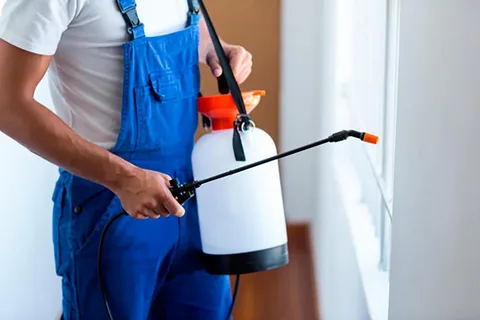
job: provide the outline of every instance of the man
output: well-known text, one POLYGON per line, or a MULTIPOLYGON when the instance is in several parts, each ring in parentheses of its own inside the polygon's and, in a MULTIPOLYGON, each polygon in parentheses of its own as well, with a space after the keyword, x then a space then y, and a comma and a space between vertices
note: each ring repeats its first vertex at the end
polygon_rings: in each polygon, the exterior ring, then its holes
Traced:
MULTIPOLYGON (((103 258, 106 292, 114 319, 142 320, 151 319, 187 319, 224 320, 231 302, 228 277, 211 276, 205 272, 198 257, 201 248, 195 200, 187 203, 184 208, 175 201, 169 190, 169 181, 173 176, 184 182, 192 179, 190 159, 197 122, 196 98, 200 90, 198 62, 207 63, 216 77, 222 72, 205 25, 194 2, 187 0, 137 0, 137 8, 133 0, 6 0, 0 20, 0 130, 40 156, 60 167, 60 175, 54 191, 53 233, 56 270, 63 280, 63 316, 65 320, 106 320, 96 272, 97 252, 101 231, 111 217, 123 209, 130 215, 115 221, 106 237, 103 258), (47 70, 57 116, 35 101, 33 92, 47 70), (136 11, 141 23, 135 24, 136 11)), ((251 74, 252 56, 243 47, 223 43, 238 82, 242 82, 251 74)))

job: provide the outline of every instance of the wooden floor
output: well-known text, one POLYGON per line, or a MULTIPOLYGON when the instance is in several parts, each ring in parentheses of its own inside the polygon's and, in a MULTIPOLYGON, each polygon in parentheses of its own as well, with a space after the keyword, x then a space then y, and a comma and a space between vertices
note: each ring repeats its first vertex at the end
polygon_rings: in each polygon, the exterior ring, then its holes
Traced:
MULTIPOLYGON (((313 268, 313 262, 308 227, 303 225, 293 225, 288 227, 289 253, 290 262, 286 267, 257 274, 245 275, 241 276, 238 298, 234 311, 234 320, 319 320, 313 268)), ((232 288, 236 278, 232 277, 232 288)))

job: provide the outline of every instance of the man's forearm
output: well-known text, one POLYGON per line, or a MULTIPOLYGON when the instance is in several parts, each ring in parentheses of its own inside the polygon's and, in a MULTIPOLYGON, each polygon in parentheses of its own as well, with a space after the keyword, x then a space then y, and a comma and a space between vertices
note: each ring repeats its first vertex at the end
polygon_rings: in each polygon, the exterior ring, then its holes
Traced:
POLYGON ((19 101, 2 101, 0 97, 0 130, 13 139, 41 157, 65 169, 74 174, 105 186, 113 191, 119 187, 120 177, 128 177, 134 175, 136 167, 108 151, 85 140, 78 135, 50 110, 33 100, 19 101))

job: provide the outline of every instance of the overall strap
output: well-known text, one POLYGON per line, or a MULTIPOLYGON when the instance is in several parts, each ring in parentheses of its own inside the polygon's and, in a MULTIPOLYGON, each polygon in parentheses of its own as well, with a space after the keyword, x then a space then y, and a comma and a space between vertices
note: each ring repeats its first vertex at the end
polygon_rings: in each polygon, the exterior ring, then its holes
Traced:
POLYGON ((139 38, 145 36, 144 27, 143 23, 139 19, 136 7, 136 3, 135 0, 116 0, 119 9, 127 25, 127 32, 132 35, 133 39, 139 38))
POLYGON ((187 0, 189 12, 188 11, 189 24, 190 26, 194 25, 198 25, 199 22, 201 18, 200 13, 200 8, 197 0, 187 0))
POLYGON ((191 14, 199 14, 200 10, 200 9, 199 5, 198 0, 188 0, 188 6, 190 15, 191 14))

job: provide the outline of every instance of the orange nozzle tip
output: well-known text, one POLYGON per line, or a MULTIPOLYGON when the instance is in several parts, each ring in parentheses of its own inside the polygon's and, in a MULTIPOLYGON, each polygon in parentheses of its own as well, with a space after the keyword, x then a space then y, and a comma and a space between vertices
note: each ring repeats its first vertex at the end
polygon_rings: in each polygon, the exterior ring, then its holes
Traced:
POLYGON ((379 140, 379 137, 376 136, 368 133, 365 133, 363 140, 365 142, 373 144, 377 144, 379 140))

